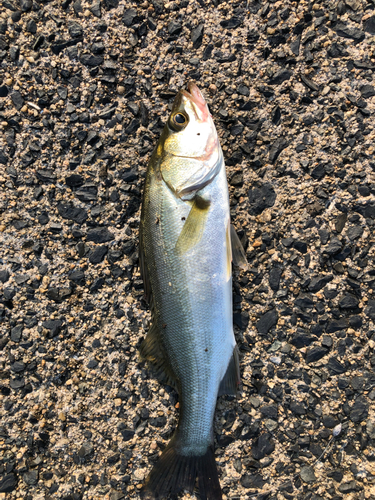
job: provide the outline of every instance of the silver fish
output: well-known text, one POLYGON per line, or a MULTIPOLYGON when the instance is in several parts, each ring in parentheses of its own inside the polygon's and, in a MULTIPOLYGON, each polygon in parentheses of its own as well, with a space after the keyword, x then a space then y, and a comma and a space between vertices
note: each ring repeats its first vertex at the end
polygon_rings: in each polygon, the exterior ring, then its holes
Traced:
POLYGON ((204 98, 195 83, 188 83, 188 91, 180 90, 175 99, 172 110, 149 164, 144 189, 140 231, 140 262, 146 296, 149 300, 152 316, 151 328, 140 349, 141 356, 150 362, 165 382, 175 387, 179 394, 180 413, 178 426, 172 438, 145 482, 142 492, 144 498, 158 499, 184 491, 193 492, 197 478, 201 499, 220 500, 222 496, 213 450, 213 419, 218 394, 236 394, 240 379, 238 357, 232 322, 232 287, 231 264, 233 250, 243 264, 245 258, 237 236, 231 229, 228 188, 223 157, 216 129, 204 98))

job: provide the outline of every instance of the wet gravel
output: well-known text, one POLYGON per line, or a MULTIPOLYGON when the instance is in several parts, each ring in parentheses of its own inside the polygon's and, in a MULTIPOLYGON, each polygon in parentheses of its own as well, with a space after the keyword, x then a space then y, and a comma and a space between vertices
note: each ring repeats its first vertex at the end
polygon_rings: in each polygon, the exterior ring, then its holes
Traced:
POLYGON ((130 2, 122 0, 65 1, 1 0, 0 25, 0 391, 2 398, 0 425, 0 499, 139 499, 140 485, 170 437, 177 423, 178 397, 171 388, 159 384, 138 359, 137 350, 148 329, 149 315, 138 266, 138 233, 142 185, 148 161, 177 90, 190 79, 196 80, 208 101, 217 126, 227 165, 233 222, 246 249, 249 271, 234 274, 234 322, 240 353, 243 384, 238 398, 220 397, 215 418, 216 459, 225 499, 375 500, 375 240, 374 81, 375 59, 375 3, 371 0, 261 1, 157 0, 130 2))

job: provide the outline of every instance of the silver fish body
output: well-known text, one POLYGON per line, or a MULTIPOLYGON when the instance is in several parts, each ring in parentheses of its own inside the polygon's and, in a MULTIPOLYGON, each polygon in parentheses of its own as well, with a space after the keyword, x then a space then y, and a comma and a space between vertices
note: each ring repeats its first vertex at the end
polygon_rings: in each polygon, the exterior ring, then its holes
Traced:
MULTIPOLYGON (((232 322, 232 297, 230 219, 228 188, 223 157, 214 126, 205 149, 207 154, 189 158, 171 154, 162 147, 168 133, 178 135, 178 131, 164 131, 149 165, 145 184, 141 223, 141 260, 146 292, 150 299, 152 312, 152 327, 141 348, 141 354, 152 363, 179 392, 180 416, 178 427, 170 443, 151 473, 144 488, 144 495, 150 498, 162 498, 170 493, 177 494, 181 489, 192 490, 197 476, 202 497, 216 500, 222 498, 213 455, 213 420, 218 393, 234 393, 239 380, 237 354, 232 322), (186 167, 184 176, 184 162, 189 163, 186 167)), ((184 108, 184 100, 191 99, 192 108, 196 115, 189 116, 189 127, 195 118, 212 122, 212 118, 205 113, 198 88, 193 84, 189 84, 190 95, 186 90, 177 104, 177 113, 184 108)))

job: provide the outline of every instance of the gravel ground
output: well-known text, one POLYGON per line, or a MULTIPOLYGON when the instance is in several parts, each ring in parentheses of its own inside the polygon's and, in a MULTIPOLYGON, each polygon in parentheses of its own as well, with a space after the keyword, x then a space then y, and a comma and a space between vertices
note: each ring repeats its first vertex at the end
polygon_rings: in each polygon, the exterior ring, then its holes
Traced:
POLYGON ((2 397, 0 428, 0 499, 138 499, 141 483, 171 436, 177 421, 178 397, 174 391, 151 378, 146 366, 139 361, 137 350, 146 333, 150 317, 138 268, 138 231, 142 185, 148 161, 177 90, 190 79, 195 80, 207 98, 218 129, 227 165, 233 222, 245 246, 250 269, 234 276, 234 323, 241 356, 242 388, 238 398, 220 397, 215 420, 216 458, 225 499, 375 500, 375 240, 374 83, 375 57, 375 0, 258 1, 162 0, 137 1, 115 0, 2 0, 0 19, 0 329, 0 390, 2 397))

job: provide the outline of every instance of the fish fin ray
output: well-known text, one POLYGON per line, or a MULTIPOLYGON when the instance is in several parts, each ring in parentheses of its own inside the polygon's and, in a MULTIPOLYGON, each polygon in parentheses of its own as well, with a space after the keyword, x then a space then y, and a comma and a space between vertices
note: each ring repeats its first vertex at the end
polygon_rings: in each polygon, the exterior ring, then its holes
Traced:
POLYGON ((245 252, 241 242, 232 224, 231 223, 230 230, 231 241, 232 255, 232 264, 245 270, 248 268, 248 265, 245 252))
POLYGON ((210 205, 210 201, 206 200, 199 196, 196 197, 176 243, 175 249, 178 254, 182 255, 195 246, 199 242, 202 237, 206 222, 210 205))
MULTIPOLYGON (((152 321, 152 324, 148 333, 140 346, 139 350, 141 358, 142 358, 148 362, 156 378, 161 382, 171 386, 177 390, 178 388, 176 378, 165 351, 163 349, 156 321, 152 321)), ((155 318, 155 313, 153 312, 151 317, 155 318)))
POLYGON ((151 303, 152 297, 151 285, 147 268, 144 251, 143 236, 142 224, 141 223, 139 234, 139 262, 140 272, 144 285, 144 294, 146 299, 149 304, 151 303))
POLYGON ((238 392, 238 387, 241 381, 240 375, 239 362, 239 353, 238 348, 239 347, 235 346, 232 356, 230 360, 225 374, 220 384, 219 389, 218 395, 220 396, 226 394, 236 396, 238 392))
POLYGON ((193 492, 196 480, 198 478, 199 494, 200 500, 222 500, 222 495, 214 453, 212 446, 209 446, 206 453, 201 456, 181 455, 176 446, 176 439, 173 437, 167 447, 161 455, 145 481, 141 491, 141 498, 146 499, 153 500, 165 498, 170 496, 175 496, 184 491, 191 493, 193 492))

